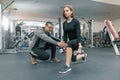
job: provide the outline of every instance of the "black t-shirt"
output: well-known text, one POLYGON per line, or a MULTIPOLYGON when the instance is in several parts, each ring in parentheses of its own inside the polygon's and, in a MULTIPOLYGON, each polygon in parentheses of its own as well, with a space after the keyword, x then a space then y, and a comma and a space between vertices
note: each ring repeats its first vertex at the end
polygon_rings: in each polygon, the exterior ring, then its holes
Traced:
POLYGON ((64 32, 63 39, 66 43, 67 42, 67 38, 70 40, 77 39, 79 43, 80 42, 82 41, 82 40, 80 27, 80 23, 77 19, 73 18, 71 22, 69 23, 68 24, 66 20, 63 24, 63 28, 64 32))

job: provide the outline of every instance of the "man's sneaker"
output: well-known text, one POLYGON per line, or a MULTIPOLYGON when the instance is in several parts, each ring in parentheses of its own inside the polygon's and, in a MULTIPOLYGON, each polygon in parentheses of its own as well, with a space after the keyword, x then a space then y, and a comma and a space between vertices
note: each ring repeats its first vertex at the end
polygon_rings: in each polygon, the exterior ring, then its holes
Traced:
POLYGON ((62 62, 57 58, 53 58, 52 57, 51 62, 62 62))
POLYGON ((72 68, 65 65, 66 66, 62 66, 64 67, 58 72, 61 73, 66 73, 72 70, 72 68))
POLYGON ((37 61, 35 57, 31 57, 31 62, 33 65, 37 64, 37 61))
POLYGON ((87 54, 87 53, 82 54, 84 55, 82 58, 82 62, 86 62, 87 54))

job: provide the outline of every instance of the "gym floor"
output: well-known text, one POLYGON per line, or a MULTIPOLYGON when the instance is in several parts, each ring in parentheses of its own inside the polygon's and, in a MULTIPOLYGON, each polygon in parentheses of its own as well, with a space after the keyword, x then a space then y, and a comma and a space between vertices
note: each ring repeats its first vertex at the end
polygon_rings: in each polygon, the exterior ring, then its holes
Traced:
MULTIPOLYGON (((62 62, 60 63, 54 63, 47 61, 38 61, 38 64, 36 65, 32 65, 31 62, 30 55, 26 52, 20 52, 16 54, 0 54, 0 80, 119 80, 120 78, 120 56, 116 56, 114 51, 112 47, 108 48, 89 48, 84 51, 87 52, 88 56, 87 58, 87 62, 84 63, 80 61, 81 62, 76 62, 71 64, 72 69, 73 70, 65 74, 62 74, 58 73, 58 72, 64 64, 65 62, 65 54, 59 53, 56 54, 57 58, 61 59, 62 62)), ((50 52, 49 49, 48 52, 50 52)))

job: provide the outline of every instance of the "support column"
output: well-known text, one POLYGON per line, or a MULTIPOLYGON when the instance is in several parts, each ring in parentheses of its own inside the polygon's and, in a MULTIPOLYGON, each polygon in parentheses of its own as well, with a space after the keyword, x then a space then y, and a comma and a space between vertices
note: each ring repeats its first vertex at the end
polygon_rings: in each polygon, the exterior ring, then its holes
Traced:
POLYGON ((2 26, 1 23, 2 25, 1 21, 2 23, 1 16, 2 15, 1 8, 1 3, 0 5, 0 49, 2 49, 2 26))
POLYGON ((63 39, 63 28, 62 19, 63 18, 59 17, 59 37, 62 41, 63 39))
POLYGON ((61 39, 61 20, 60 16, 58 20, 59 24, 59 39, 61 39))
POLYGON ((93 20, 89 20, 91 21, 88 21, 89 33, 89 44, 91 45, 89 45, 91 48, 94 47, 93 44, 93 20))

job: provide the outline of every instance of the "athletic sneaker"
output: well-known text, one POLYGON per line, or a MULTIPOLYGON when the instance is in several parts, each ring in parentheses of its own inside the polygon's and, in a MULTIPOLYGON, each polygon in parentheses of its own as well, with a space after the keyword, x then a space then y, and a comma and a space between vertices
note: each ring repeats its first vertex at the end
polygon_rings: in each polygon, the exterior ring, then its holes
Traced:
POLYGON ((59 72, 60 73, 66 73, 72 70, 72 68, 65 65, 63 67, 59 72))
POLYGON ((35 57, 31 57, 31 62, 33 65, 37 64, 37 61, 35 57))
POLYGON ((88 53, 84 53, 84 57, 82 57, 82 62, 86 62, 87 54, 88 53))
POLYGON ((33 55, 30 51, 31 58, 31 62, 33 65, 37 64, 37 60, 35 56, 36 55, 33 55))

